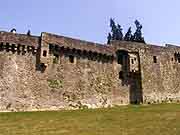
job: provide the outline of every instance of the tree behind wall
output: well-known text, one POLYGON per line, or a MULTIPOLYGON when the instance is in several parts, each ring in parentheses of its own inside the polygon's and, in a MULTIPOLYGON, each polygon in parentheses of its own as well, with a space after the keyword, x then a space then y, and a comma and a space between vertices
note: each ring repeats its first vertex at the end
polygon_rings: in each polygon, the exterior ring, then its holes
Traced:
POLYGON ((116 26, 116 24, 114 20, 114 19, 111 18, 110 21, 111 33, 108 33, 108 38, 107 36, 108 42, 106 43, 110 44, 111 40, 123 40, 123 34, 121 25, 117 24, 116 26))
POLYGON ((132 35, 133 37, 132 33, 131 28, 130 26, 126 34, 125 35, 124 40, 127 41, 131 41, 132 39, 132 35))
POLYGON ((121 40, 135 42, 145 43, 144 38, 142 35, 142 26, 138 20, 135 20, 136 30, 134 34, 132 34, 131 28, 130 26, 127 32, 123 38, 123 34, 121 25, 117 24, 116 26, 116 24, 114 20, 114 19, 111 18, 110 21, 111 33, 108 33, 108 35, 107 40, 108 38, 107 44, 110 44, 112 40, 114 40, 123 41, 121 40))
POLYGON ((112 40, 116 40, 116 34, 117 36, 116 32, 117 34, 117 29, 115 21, 111 18, 110 20, 110 24, 112 36, 112 40))
POLYGON ((111 43, 111 39, 112 39, 111 33, 108 33, 107 42, 107 44, 110 44, 111 43))
POLYGON ((117 24, 117 29, 116 36, 116 40, 123 40, 123 34, 122 30, 123 30, 121 27, 121 25, 117 24))
POLYGON ((135 20, 136 30, 133 36, 132 42, 133 41, 138 42, 145 43, 144 38, 142 35, 142 26, 138 20, 135 20))

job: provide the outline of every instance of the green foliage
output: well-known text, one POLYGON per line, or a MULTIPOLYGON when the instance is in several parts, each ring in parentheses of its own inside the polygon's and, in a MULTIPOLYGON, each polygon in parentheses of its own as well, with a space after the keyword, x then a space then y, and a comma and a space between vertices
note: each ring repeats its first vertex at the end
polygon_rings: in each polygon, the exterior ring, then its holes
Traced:
POLYGON ((122 30, 123 30, 121 26, 122 25, 117 24, 117 26, 115 22, 111 17, 110 21, 111 33, 108 33, 108 38, 107 36, 108 42, 106 43, 110 44, 110 41, 113 40, 123 40, 123 34, 122 30))
POLYGON ((56 55, 53 59, 53 63, 56 64, 58 64, 59 59, 56 55))
POLYGON ((142 33, 141 29, 142 31, 142 26, 138 20, 135 20, 136 30, 133 36, 133 41, 138 42, 140 42, 145 43, 144 38, 142 37, 142 33))
POLYGON ((117 36, 117 27, 115 22, 111 17, 110 22, 110 24, 112 36, 112 40, 116 40, 117 36))
POLYGON ((55 88, 60 89, 58 88, 63 88, 63 84, 62 80, 49 80, 51 79, 47 80, 48 82, 48 86, 51 88, 55 88))
POLYGON ((107 44, 110 44, 112 40, 116 40, 121 41, 123 40, 127 41, 136 42, 145 43, 144 37, 142 35, 142 26, 138 20, 135 20, 136 30, 134 34, 132 34, 131 27, 130 27, 124 37, 123 34, 121 25, 117 24, 116 26, 116 24, 114 20, 114 19, 111 18, 110 21, 111 33, 108 33, 107 42, 107 44))
POLYGON ((123 40, 123 34, 122 30, 123 30, 121 26, 122 25, 117 24, 117 29, 116 36, 116 40, 123 40))
POLYGON ((111 33, 108 33, 107 41, 108 39, 107 44, 110 44, 112 38, 111 33))
POLYGON ((29 30, 28 29, 27 35, 30 36, 31 35, 31 31, 29 30))
POLYGON ((130 26, 126 34, 125 35, 124 40, 127 41, 131 41, 132 39, 132 33, 131 28, 130 26))
POLYGON ((77 103, 78 104, 72 105, 74 104, 69 104, 69 106, 75 109, 88 109, 88 106, 87 105, 83 105, 79 100, 77 103))

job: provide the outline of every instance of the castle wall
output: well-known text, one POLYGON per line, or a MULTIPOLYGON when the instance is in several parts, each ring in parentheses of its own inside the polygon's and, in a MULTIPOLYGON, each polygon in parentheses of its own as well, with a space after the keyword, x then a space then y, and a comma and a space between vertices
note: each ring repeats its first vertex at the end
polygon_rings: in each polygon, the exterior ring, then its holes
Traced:
POLYGON ((121 43, 114 42, 113 46, 117 49, 122 49, 134 52, 138 52, 140 57, 141 82, 142 87, 142 91, 143 103, 150 103, 175 102, 179 102, 180 98, 180 81, 179 77, 180 73, 180 63, 179 54, 180 48, 176 46, 168 46, 164 47, 151 45, 142 44, 138 43, 120 42, 121 43), (177 56, 174 55, 177 54, 177 56))
POLYGON ((28 53, 24 55, 19 55, 8 52, 1 52, 0 55, 1 74, 0 83, 0 111, 18 111, 45 110, 68 109, 73 109, 85 107, 93 108, 100 107, 104 107, 111 106, 115 104, 128 104, 129 91, 126 86, 122 87, 118 77, 118 73, 115 65, 111 63, 105 63, 89 60, 86 58, 74 58, 76 59, 74 63, 69 62, 69 57, 62 55, 57 63, 51 64, 50 63, 44 72, 38 71, 36 69, 36 56, 28 53))
MULTIPOLYGON (((129 104, 129 86, 122 86, 122 82, 119 78, 119 72, 122 67, 118 64, 113 52, 113 48, 104 48, 104 46, 78 40, 74 40, 69 38, 62 37, 49 34, 43 33, 42 38, 41 47, 48 51, 49 48, 48 56, 41 58, 41 62, 47 63, 47 68, 43 74, 47 74, 49 82, 59 82, 61 86, 60 88, 56 87, 50 87, 50 91, 56 91, 54 92, 60 91, 61 95, 60 102, 63 108, 78 108, 84 106, 92 108, 96 107, 111 106, 115 104, 129 104), (73 63, 71 59, 72 59, 73 57, 73 63)), ((43 50, 40 51, 43 52, 43 50)))
MULTIPOLYGON (((112 53, 100 53, 101 47, 96 51, 89 50, 86 48, 80 50, 80 48, 66 48, 61 46, 54 52, 50 52, 49 45, 56 45, 57 42, 47 42, 49 37, 42 37, 41 42, 35 42, 38 41, 38 36, 34 39, 24 43, 26 49, 23 49, 22 44, 19 40, 11 42, 6 37, 6 42, 2 39, 2 50, 0 50, 0 66, 1 64, 0 73, 0 111, 21 111, 44 110, 73 109, 84 108, 88 107, 89 108, 106 107, 114 105, 129 104, 129 86, 126 85, 122 86, 122 82, 119 78, 119 72, 122 67, 118 64, 116 59, 112 53), (34 50, 27 51, 27 46, 31 46, 35 47, 34 50), (43 50, 46 50, 46 56, 43 56, 43 50), (6 47, 8 41, 10 46, 6 47), (15 43, 15 47, 11 45, 15 43), (34 44, 39 43, 38 46, 34 44)), ((20 36, 17 38, 22 39, 22 35, 11 35, 12 33, 9 34, 12 36, 20 36)), ((74 42, 67 42, 73 46, 74 42)))
POLYGON ((1 51, 0 54, 0 66, 1 64, 0 73, 0 110, 3 111, 14 111, 23 110, 27 108, 31 108, 38 106, 38 102, 36 101, 41 100, 42 103, 43 101, 42 99, 38 99, 38 97, 43 96, 43 91, 41 90, 42 91, 39 90, 40 86, 39 79, 40 79, 38 75, 35 71, 35 69, 36 57, 31 54, 20 55, 14 54, 10 52, 1 51))
POLYGON ((71 63, 68 56, 63 56, 61 57, 60 58, 60 64, 53 64, 48 66, 45 74, 48 74, 49 89, 52 93, 52 99, 55 100, 60 103, 63 107, 64 108, 80 108, 84 106, 89 108, 102 107, 112 106, 114 104, 128 104, 128 98, 129 92, 127 87, 126 86, 122 87, 120 81, 118 77, 119 72, 114 68, 117 66, 110 63, 106 63, 90 60, 89 61, 87 57, 81 58, 75 57, 74 63, 71 63), (59 100, 55 98, 57 98, 57 93, 59 93, 59 100), (54 85, 52 84, 56 82, 60 82, 58 83, 54 85), (119 90, 119 86, 121 86, 121 90, 119 90))
POLYGON ((143 86, 143 91, 144 103, 153 103, 172 102, 179 102, 180 98, 180 81, 179 77, 180 73, 180 63, 176 60, 174 55, 175 53, 180 51, 180 49, 163 48, 159 47, 161 48, 153 47, 155 48, 150 48, 144 49, 144 53, 143 51, 141 58, 142 56, 141 65, 143 74, 142 78, 143 86), (157 61, 153 60, 156 56, 157 61))
POLYGON ((132 103, 150 103, 173 102, 179 102, 180 92, 180 82, 179 78, 180 72, 180 48, 178 47, 169 45, 164 47, 127 42, 114 42, 109 46, 105 46, 98 44, 64 37, 46 33, 42 33, 41 37, 31 36, 4 32, 0 32, 0 111, 21 111, 44 110, 74 109, 83 108, 89 108, 106 107, 116 105, 120 105, 132 103))

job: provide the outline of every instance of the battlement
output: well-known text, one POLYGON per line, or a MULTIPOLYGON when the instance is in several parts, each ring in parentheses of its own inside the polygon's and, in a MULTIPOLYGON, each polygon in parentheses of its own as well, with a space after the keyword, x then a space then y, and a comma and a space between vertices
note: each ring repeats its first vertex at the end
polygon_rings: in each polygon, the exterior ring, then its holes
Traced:
POLYGON ((5 32, 1 31, 0 34, 0 51, 4 51, 4 50, 8 52, 13 52, 13 53, 17 52, 19 55, 20 53, 25 54, 26 52, 30 53, 31 52, 32 54, 36 54, 38 48, 40 43, 40 37, 34 36, 30 36, 23 34, 18 34, 9 32, 5 32))
POLYGON ((94 52, 103 54, 112 55, 114 54, 114 51, 112 47, 110 46, 105 45, 91 42, 81 40, 77 39, 70 38, 66 37, 53 34, 47 33, 43 32, 45 33, 42 33, 42 38, 43 42, 45 42, 49 44, 52 44, 57 45, 61 47, 72 49, 82 50, 82 51, 84 50, 88 52, 88 51, 90 52, 94 52))
POLYGON ((25 34, 20 34, 8 32, 1 31, 0 34, 0 42, 6 42, 10 44, 19 44, 23 45, 30 46, 37 48, 38 48, 38 47, 40 43, 40 37, 38 36, 29 36, 25 34))
POLYGON ((25 50, 32 50, 28 48, 32 48, 35 50, 39 48, 44 47, 46 46, 47 52, 51 51, 53 50, 49 50, 52 46, 56 47, 53 49, 57 49, 56 52, 61 49, 64 49, 88 53, 105 55, 115 57, 116 53, 117 50, 121 49, 125 49, 129 51, 133 51, 137 52, 142 49, 147 49, 151 50, 155 52, 161 51, 179 51, 180 47, 175 45, 166 44, 165 46, 161 46, 148 44, 132 42, 122 41, 112 41, 110 45, 95 43, 67 37, 57 35, 45 32, 42 32, 41 36, 35 36, 23 34, 14 33, 1 31, 0 34, 0 40, 1 46, 4 45, 9 44, 10 47, 15 45, 15 48, 19 49, 18 45, 23 47, 20 48, 26 47, 25 48, 25 50))
POLYGON ((20 34, 8 32, 5 32, 1 31, 0 34, 0 49, 1 51, 6 50, 7 52, 11 52, 11 50, 14 54, 16 52, 24 54, 27 52, 32 52, 32 54, 36 54, 37 56, 37 63, 42 63, 46 65, 51 64, 55 61, 59 60, 59 58, 63 55, 70 57, 74 59, 79 57, 83 58, 87 58, 90 60, 95 60, 104 62, 108 62, 112 63, 113 61, 117 61, 117 52, 120 50, 126 51, 129 53, 139 53, 144 52, 148 50, 148 52, 155 56, 161 55, 162 52, 166 52, 165 53, 169 52, 176 56, 175 60, 179 59, 180 49, 180 47, 178 46, 168 44, 164 46, 160 46, 141 43, 132 42, 120 41, 112 41, 110 45, 102 44, 95 43, 71 38, 44 32, 42 32, 41 36, 33 36, 24 34, 20 34))

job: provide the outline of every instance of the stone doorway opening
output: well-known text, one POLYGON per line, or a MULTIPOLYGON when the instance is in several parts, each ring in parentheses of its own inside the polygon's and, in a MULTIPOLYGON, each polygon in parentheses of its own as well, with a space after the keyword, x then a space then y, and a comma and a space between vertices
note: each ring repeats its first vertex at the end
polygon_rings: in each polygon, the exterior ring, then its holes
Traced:
POLYGON ((117 58, 117 63, 121 65, 121 67, 119 71, 119 79, 121 80, 122 84, 122 86, 129 86, 129 100, 131 104, 139 104, 143 102, 142 82, 141 69, 139 53, 137 52, 129 52, 125 50, 119 50, 116 52, 117 58), (132 54, 136 56, 137 62, 137 67, 135 71, 133 68, 134 62, 132 63, 130 63, 132 59, 131 58, 132 54))

